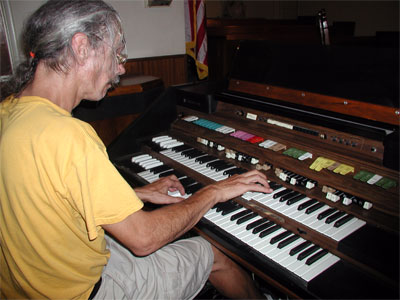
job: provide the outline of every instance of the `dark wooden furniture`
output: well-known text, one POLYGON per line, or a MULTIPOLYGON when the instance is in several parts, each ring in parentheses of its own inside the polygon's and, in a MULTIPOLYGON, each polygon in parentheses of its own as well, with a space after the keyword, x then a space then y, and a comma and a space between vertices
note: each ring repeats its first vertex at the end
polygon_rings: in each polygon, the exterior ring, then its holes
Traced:
POLYGON ((122 77, 118 86, 108 92, 105 98, 98 102, 86 101, 82 101, 80 105, 73 110, 73 115, 82 120, 89 122, 94 128, 106 146, 112 141, 133 121, 163 92, 164 88, 163 82, 157 77, 145 75, 132 75, 122 77))
POLYGON ((231 69, 233 62, 234 54, 241 41, 248 40, 264 40, 272 42, 283 43, 305 44, 306 45, 312 44, 317 45, 321 43, 320 33, 316 22, 306 22, 294 20, 277 20, 255 19, 219 19, 207 18, 207 25, 208 50, 209 72, 209 79, 214 81, 227 78, 228 74, 231 69))

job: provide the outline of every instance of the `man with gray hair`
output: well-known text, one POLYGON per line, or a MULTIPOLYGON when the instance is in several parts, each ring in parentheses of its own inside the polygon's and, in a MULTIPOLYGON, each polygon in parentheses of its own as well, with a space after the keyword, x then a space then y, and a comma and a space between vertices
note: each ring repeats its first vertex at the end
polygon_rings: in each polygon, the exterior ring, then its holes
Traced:
POLYGON ((120 19, 116 11, 103 1, 77 1, 51 0, 42 5, 26 22, 23 34, 24 51, 28 59, 21 64, 8 84, 7 97, 0 102, 0 232, 1 298, 126 299, 193 299, 208 279, 224 295, 231 298, 262 298, 246 272, 201 237, 176 240, 193 227, 208 210, 216 204, 238 196, 248 191, 271 192, 265 175, 257 171, 251 171, 205 187, 187 199, 170 197, 168 191, 178 191, 184 195, 184 189, 177 178, 173 175, 143 187, 132 189, 109 161, 104 145, 90 125, 72 117, 71 112, 83 99, 99 101, 125 71, 125 42, 120 19), (142 210, 143 201, 166 205, 151 211, 142 210))

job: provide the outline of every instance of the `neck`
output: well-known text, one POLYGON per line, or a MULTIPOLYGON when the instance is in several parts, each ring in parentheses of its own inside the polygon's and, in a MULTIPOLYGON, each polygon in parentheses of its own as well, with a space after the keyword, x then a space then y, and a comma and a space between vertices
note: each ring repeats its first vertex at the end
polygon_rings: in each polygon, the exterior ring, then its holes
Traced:
POLYGON ((49 100, 64 109, 70 112, 79 104, 82 99, 78 94, 78 88, 75 84, 76 80, 73 80, 74 76, 72 72, 65 73, 61 72, 57 72, 47 67, 43 62, 39 62, 32 82, 22 91, 21 96, 38 96, 49 100))

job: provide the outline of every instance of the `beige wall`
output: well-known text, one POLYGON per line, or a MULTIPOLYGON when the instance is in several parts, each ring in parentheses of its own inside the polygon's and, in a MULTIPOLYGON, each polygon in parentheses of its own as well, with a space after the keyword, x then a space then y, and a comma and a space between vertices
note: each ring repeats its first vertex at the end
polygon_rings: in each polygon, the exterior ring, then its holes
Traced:
MULTIPOLYGON (((184 12, 183 0, 173 0, 170 6, 164 7, 148 7, 145 0, 105 0, 109 3, 120 13, 125 31, 129 58, 136 58, 160 56, 183 54, 185 53, 184 12)), ((24 20, 45 1, 43 0, 7 0, 10 4, 11 12, 18 44, 24 20)))
MULTIPOLYGON (((306 0, 290 1, 254 0, 256 1, 245 0, 246 14, 246 18, 284 19, 295 19, 299 16, 315 16, 320 9, 324 8, 327 13, 328 21, 331 25, 333 21, 351 21, 356 22, 355 33, 356 36, 371 36, 375 35, 376 31, 399 31, 399 1, 389 1, 385 0, 377 1, 347 1, 343 0, 333 1, 310 1, 306 0)), ((207 8, 207 16, 213 18, 222 16, 224 0, 206 0, 207 8)))

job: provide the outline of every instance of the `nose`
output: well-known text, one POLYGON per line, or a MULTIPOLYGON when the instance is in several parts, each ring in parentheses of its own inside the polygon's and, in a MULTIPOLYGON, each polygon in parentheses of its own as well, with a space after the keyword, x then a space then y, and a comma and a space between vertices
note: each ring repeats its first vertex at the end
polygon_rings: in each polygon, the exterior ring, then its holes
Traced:
POLYGON ((118 75, 122 75, 125 74, 126 70, 123 64, 118 64, 118 75))

